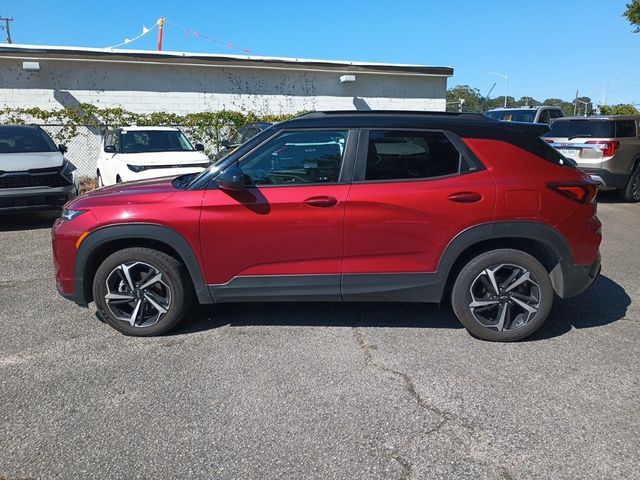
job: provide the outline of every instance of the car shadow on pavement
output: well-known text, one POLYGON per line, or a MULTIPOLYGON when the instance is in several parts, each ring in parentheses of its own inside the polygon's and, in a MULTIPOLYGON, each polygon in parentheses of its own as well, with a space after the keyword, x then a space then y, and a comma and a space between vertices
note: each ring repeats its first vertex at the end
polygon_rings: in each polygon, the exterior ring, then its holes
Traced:
MULTIPOLYGON (((458 329, 463 328, 448 306, 416 303, 242 303, 230 304, 196 305, 181 323, 170 335, 188 334, 228 325, 234 327, 269 325, 275 326, 328 327, 361 327, 458 329)), ((631 300, 624 288, 609 278, 601 275, 587 291, 577 297, 563 301, 557 299, 545 325, 525 341, 538 341, 562 335, 574 328, 581 329, 602 326, 612 323, 624 317, 631 300)))
POLYGON ((600 275, 591 287, 578 296, 563 301, 556 299, 553 308, 547 321, 541 328, 525 341, 541 340, 558 336, 568 332, 573 328, 580 329, 592 328, 610 324, 625 317, 628 308, 631 303, 631 299, 622 286, 606 276, 600 275))
POLYGON ((42 229, 47 228, 51 228, 56 218, 60 216, 60 211, 52 210, 46 210, 48 211, 27 212, 11 214, 4 214, 0 216, 0 231, 20 231, 42 229))
POLYGON ((168 334, 178 335, 198 332, 226 325, 235 327, 272 325, 277 326, 326 327, 387 327, 410 328, 463 328, 447 307, 440 307, 434 304, 406 303, 319 303, 301 302, 299 303, 244 303, 195 306, 177 328, 168 334))

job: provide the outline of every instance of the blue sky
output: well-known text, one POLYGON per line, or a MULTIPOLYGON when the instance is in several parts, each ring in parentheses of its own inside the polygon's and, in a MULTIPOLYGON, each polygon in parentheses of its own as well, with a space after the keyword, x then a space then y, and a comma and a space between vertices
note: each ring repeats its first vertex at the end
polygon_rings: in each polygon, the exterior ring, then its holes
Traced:
MULTIPOLYGON (((174 0, 97 2, 60 0, 55 1, 3 0, 0 4, 0 16, 13 16, 12 33, 14 43, 103 47, 119 43, 140 33, 143 24, 150 26, 161 16, 166 16, 165 50, 222 53, 243 53, 184 32, 178 25, 219 40, 224 40, 262 55, 453 66, 456 72, 448 85, 467 84, 479 88, 484 95, 497 82, 491 97, 502 95, 505 81, 487 72, 498 72, 509 76, 509 94, 518 97, 530 95, 540 100, 551 97, 571 99, 577 91, 600 102, 609 81, 607 103, 640 103, 640 34, 635 34, 622 14, 627 0, 539 0, 535 1, 497 0, 362 0, 181 1, 174 0)), ((156 33, 152 33, 124 48, 155 49, 156 33)))

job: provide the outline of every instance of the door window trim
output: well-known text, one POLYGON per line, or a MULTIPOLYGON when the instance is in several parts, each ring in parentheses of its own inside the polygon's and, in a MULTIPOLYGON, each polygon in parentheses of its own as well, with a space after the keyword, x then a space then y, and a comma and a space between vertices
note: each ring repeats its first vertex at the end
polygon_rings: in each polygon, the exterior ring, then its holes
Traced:
POLYGON ((477 172, 486 168, 477 157, 462 140, 457 134, 446 130, 438 129, 419 128, 381 127, 360 129, 359 136, 355 167, 352 184, 415 182, 423 182, 454 177, 477 172), (453 146, 460 154, 460 164, 458 172, 450 174, 434 177, 395 179, 371 180, 366 180, 366 171, 369 141, 369 132, 373 130, 376 131, 395 131, 410 132, 441 133, 450 141, 453 146))
MULTIPOLYGON (((358 129, 346 127, 324 127, 318 128, 308 127, 306 128, 287 128, 279 130, 257 145, 234 162, 228 165, 222 170, 219 173, 234 165, 239 166, 253 155, 258 150, 268 143, 287 133, 298 132, 342 131, 347 131, 347 139, 337 182, 305 183, 293 184, 263 185, 248 185, 247 188, 261 188, 324 186, 349 184, 353 181, 354 164, 354 160, 358 143, 358 129)), ((214 181, 215 175, 209 184, 209 188, 217 188, 214 181)))

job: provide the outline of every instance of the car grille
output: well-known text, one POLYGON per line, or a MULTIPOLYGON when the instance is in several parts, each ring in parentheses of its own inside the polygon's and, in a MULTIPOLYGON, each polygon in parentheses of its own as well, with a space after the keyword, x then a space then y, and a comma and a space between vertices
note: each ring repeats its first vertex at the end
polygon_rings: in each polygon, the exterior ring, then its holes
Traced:
POLYGON ((53 169, 40 169, 21 172, 6 172, 0 171, 0 188, 13 188, 36 187, 42 186, 56 188, 70 185, 70 182, 60 175, 58 167, 53 169))

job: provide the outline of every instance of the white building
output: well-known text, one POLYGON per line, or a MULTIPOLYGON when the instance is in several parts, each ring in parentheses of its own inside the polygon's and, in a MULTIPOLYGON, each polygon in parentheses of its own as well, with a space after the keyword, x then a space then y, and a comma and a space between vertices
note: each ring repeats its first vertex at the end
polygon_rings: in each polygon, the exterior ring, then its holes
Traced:
POLYGON ((203 111, 242 110, 265 114, 293 113, 304 110, 358 109, 445 110, 447 78, 453 75, 453 67, 444 67, 249 56, 68 47, 0 44, 0 107, 37 107, 48 109, 73 106, 79 103, 89 103, 104 107, 120 107, 138 113, 163 111, 180 114, 203 111))

